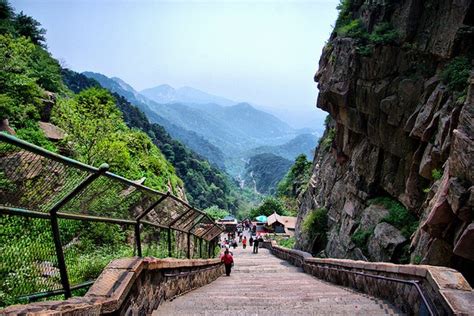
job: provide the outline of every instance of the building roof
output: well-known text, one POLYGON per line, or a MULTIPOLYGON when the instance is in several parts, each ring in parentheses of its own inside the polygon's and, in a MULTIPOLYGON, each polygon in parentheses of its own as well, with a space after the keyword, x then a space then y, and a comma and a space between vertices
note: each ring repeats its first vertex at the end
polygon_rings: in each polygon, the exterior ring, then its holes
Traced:
POLYGON ((284 229, 295 229, 297 219, 296 217, 288 216, 282 216, 275 213, 274 213, 268 217, 267 221, 267 225, 272 225, 276 222, 280 223, 281 224, 286 228, 284 229))

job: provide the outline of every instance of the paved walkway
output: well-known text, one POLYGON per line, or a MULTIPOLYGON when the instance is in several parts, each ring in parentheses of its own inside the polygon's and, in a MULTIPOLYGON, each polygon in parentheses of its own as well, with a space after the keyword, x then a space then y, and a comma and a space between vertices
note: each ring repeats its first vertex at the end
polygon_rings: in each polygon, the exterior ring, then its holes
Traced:
POLYGON ((210 284, 197 289, 175 299, 164 303, 152 314, 154 315, 266 315, 376 315, 397 314, 396 310, 385 302, 320 280, 302 272, 302 270, 272 255, 265 249, 259 249, 259 254, 253 254, 249 246, 245 251, 240 247, 233 251, 235 264, 230 277, 223 276, 210 284))

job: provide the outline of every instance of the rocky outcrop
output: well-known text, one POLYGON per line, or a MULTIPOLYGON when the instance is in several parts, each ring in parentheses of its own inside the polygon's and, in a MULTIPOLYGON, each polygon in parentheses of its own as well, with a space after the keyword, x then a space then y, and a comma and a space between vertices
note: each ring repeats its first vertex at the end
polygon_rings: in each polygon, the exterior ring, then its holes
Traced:
POLYGON ((331 146, 319 146, 314 158, 312 177, 307 190, 300 198, 301 203, 297 226, 297 248, 310 251, 313 247, 301 231, 302 220, 313 210, 324 207, 328 210, 328 242, 324 250, 327 256, 332 257, 402 262, 409 254, 412 262, 452 266, 464 273, 472 283, 473 250, 472 241, 474 146, 474 72, 472 68, 474 45, 474 1, 354 1, 346 1, 346 16, 361 23, 362 31, 355 32, 335 30, 323 51, 315 77, 319 90, 317 106, 328 112, 331 118, 322 143, 331 146), (368 202, 375 197, 384 197, 403 204, 419 221, 418 229, 411 236, 403 236, 400 230, 409 231, 386 223, 385 215, 376 217, 368 202), (374 219, 369 225, 373 232, 367 232, 367 249, 355 245, 353 235, 360 230, 369 217, 374 219), (453 81, 471 68, 470 79, 455 89, 453 81), (390 25, 396 33, 396 40, 379 32, 381 25, 390 25), (468 62, 461 72, 458 67, 450 78, 449 69, 460 58, 468 62))

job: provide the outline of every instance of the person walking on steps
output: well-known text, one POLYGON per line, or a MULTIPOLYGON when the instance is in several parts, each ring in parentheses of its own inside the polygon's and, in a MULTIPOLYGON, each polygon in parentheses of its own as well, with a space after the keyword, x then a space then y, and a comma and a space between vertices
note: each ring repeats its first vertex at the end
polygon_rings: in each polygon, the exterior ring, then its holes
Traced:
POLYGON ((255 238, 253 242, 253 253, 258 253, 258 252, 259 240, 260 242, 259 238, 255 238))
POLYGON ((223 262, 225 266, 225 268, 226 276, 230 276, 232 265, 233 267, 233 258, 228 249, 226 249, 223 256, 221 258, 221 262, 223 262))
POLYGON ((246 249, 247 241, 247 239, 245 235, 242 240, 242 243, 243 249, 246 249))

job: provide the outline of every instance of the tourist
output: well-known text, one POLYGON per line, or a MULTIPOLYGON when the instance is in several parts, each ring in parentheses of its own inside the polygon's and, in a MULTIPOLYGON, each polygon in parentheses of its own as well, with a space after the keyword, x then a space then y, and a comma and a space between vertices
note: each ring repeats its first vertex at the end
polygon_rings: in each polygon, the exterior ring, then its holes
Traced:
POLYGON ((228 251, 230 250, 226 249, 223 256, 221 258, 221 262, 223 262, 225 266, 225 268, 226 276, 230 276, 232 265, 233 267, 233 259, 232 254, 228 251))
POLYGON ((251 248, 253 246, 253 242, 254 240, 252 236, 251 236, 249 240, 249 244, 251 248))
POLYGON ((232 243, 232 246, 235 250, 238 245, 237 241, 234 239, 232 243))
POLYGON ((253 253, 258 253, 258 249, 260 238, 255 238, 253 244, 253 253))
POLYGON ((246 236, 244 236, 242 242, 243 249, 246 249, 247 240, 246 236))

